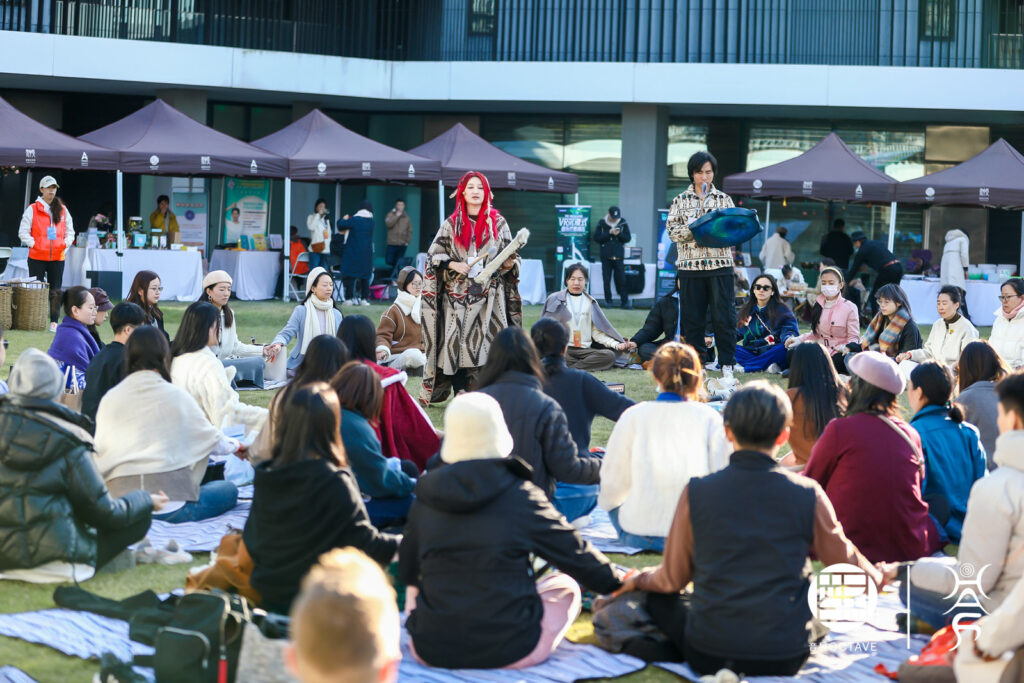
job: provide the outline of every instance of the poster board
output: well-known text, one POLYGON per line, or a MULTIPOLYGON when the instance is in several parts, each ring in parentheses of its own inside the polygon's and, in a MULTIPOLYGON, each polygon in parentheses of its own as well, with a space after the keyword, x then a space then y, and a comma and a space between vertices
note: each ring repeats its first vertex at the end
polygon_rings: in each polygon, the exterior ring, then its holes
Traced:
POLYGON ((196 246, 205 252, 206 248, 208 225, 208 194, 204 191, 179 191, 175 190, 172 195, 171 204, 171 209, 176 216, 179 228, 180 242, 185 245, 196 246))
POLYGON ((236 178, 226 178, 223 196, 223 227, 221 237, 221 243, 237 243, 243 234, 251 238, 258 234, 266 235, 268 226, 270 187, 270 181, 266 179, 236 178))
POLYGON ((589 262, 590 250, 590 229, 589 225, 591 209, 590 205, 556 205, 557 230, 556 247, 556 288, 561 286, 563 270, 566 265, 579 261, 585 263, 589 262))

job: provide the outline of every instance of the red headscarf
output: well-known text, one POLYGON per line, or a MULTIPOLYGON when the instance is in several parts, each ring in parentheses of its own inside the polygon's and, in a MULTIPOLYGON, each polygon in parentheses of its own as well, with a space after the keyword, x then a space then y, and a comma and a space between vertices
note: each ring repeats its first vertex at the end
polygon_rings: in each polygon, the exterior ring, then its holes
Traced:
POLYGON ((481 172, 469 171, 462 176, 454 195, 456 199, 456 208, 449 218, 455 228, 455 241, 464 249, 468 250, 474 235, 477 249, 481 248, 489 229, 493 238, 497 239, 497 223, 500 213, 491 207, 492 193, 487 178, 481 172), (474 225, 472 224, 467 211, 466 204, 463 194, 470 179, 476 177, 483 184, 484 200, 474 225), (490 227, 488 228, 488 218, 490 218, 490 227))

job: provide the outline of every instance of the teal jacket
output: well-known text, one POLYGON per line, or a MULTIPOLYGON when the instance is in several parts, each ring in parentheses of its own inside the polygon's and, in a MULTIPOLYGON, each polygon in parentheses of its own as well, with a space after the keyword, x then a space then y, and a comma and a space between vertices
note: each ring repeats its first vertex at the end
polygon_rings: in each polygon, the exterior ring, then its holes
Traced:
POLYGON ((403 472, 390 469, 382 452, 380 442, 373 427, 361 414, 343 409, 340 431, 347 458, 362 494, 371 498, 403 498, 411 494, 416 482, 403 472))
POLYGON ((937 495, 943 496, 949 503, 951 511, 950 518, 944 528, 952 543, 959 543, 969 495, 973 483, 987 474, 986 455, 976 428, 968 423, 957 423, 950 419, 947 410, 941 406, 925 406, 912 418, 911 424, 919 433, 925 458, 925 477, 922 494, 927 498, 937 495))

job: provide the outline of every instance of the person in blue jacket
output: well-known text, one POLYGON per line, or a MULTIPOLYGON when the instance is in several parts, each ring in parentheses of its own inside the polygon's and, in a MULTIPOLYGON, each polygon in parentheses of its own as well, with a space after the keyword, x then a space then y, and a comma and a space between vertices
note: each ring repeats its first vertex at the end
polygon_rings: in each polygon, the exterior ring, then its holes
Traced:
POLYGON ((353 217, 346 215, 336 223, 339 232, 347 233, 344 251, 342 255, 341 270, 347 305, 369 305, 369 284, 373 274, 373 262, 374 246, 373 242, 374 220, 372 203, 365 199, 353 217))
POLYGON ((940 529, 944 530, 950 542, 959 543, 969 495, 974 482, 987 474, 986 456, 977 428, 963 421, 964 416, 960 406, 951 403, 953 384, 952 374, 948 367, 934 360, 920 364, 911 372, 907 392, 911 410, 915 413, 910 423, 920 435, 925 461, 925 477, 923 485, 923 498, 929 505, 930 512, 940 529))
POLYGON ((380 379, 371 367, 359 361, 347 362, 329 383, 336 392, 343 410, 340 431, 346 455, 362 494, 370 499, 365 504, 370 521, 379 528, 404 524, 413 500, 412 492, 416 483, 417 467, 408 460, 406 466, 396 458, 386 458, 383 454, 380 441, 374 426, 380 415, 384 394, 380 379))
POLYGON ((787 366, 785 342, 790 338, 799 335, 799 326, 792 312, 782 300, 777 282, 771 274, 761 274, 754 279, 747 299, 738 314, 736 362, 746 372, 760 372, 781 373, 787 366))

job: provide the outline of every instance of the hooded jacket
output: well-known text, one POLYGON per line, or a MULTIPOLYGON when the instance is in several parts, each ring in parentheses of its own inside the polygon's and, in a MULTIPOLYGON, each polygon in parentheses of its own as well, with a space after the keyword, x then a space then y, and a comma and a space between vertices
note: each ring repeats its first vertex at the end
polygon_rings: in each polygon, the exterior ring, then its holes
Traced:
POLYGON ((943 285, 953 285, 965 290, 966 280, 964 271, 969 264, 969 238, 964 232, 958 229, 953 229, 946 233, 940 269, 941 281, 943 285))
POLYGON ((336 548, 351 546, 361 550, 382 566, 386 566, 394 556, 399 540, 397 536, 379 532, 370 522, 353 474, 348 468, 339 468, 320 458, 313 458, 278 467, 272 462, 265 462, 255 467, 253 503, 243 533, 243 540, 254 562, 251 583, 263 599, 263 606, 271 611, 286 614, 299 591, 301 580, 322 554, 336 548))
POLYGON ((539 641, 543 611, 531 566, 531 553, 545 559, 596 593, 607 594, 621 587, 610 562, 581 537, 530 480, 532 472, 522 460, 503 458, 457 462, 429 472, 419 479, 399 553, 398 579, 419 588, 417 603, 406 623, 418 655, 432 666, 451 668, 500 668, 529 655, 539 641))
POLYGON ((54 363, 38 350, 30 349, 22 354, 10 381, 15 392, 0 397, 0 570, 33 568, 55 561, 95 565, 97 529, 121 530, 151 516, 153 499, 143 491, 133 492, 121 498, 111 497, 94 463, 92 445, 88 432, 92 421, 50 399, 60 392, 62 380, 54 363))
POLYGON ((1005 319, 1001 307, 994 312, 995 319, 990 332, 989 342, 1011 369, 1017 369, 1024 366, 1024 307, 1010 320, 1005 319))

